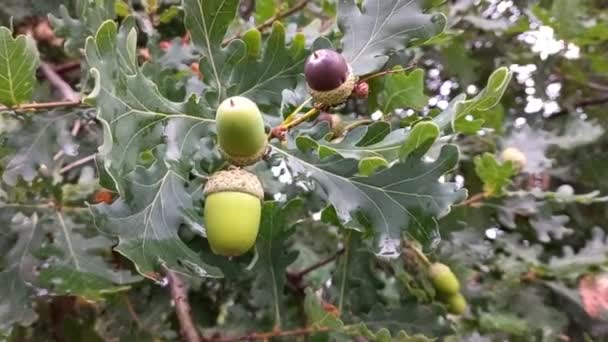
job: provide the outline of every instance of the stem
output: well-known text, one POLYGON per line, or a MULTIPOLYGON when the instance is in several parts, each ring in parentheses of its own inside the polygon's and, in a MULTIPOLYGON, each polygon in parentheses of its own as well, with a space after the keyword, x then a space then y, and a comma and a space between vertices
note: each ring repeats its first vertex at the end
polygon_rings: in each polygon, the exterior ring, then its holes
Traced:
POLYGON ((343 135, 349 131, 357 127, 370 124, 374 122, 373 120, 369 119, 364 119, 362 120, 356 121, 344 127, 343 134, 343 135))
MULTIPOLYGON (((316 107, 312 107, 309 111, 302 115, 292 120, 289 119, 295 115, 295 111, 291 114, 278 126, 272 129, 269 133, 267 137, 268 141, 269 141, 276 136, 275 133, 277 131, 285 132, 303 122, 308 120, 313 117, 319 113, 319 109, 316 107)), ((301 105, 299 108, 303 107, 301 105)))
POLYGON ((128 311, 130 315, 140 330, 143 330, 144 326, 143 322, 141 320, 137 314, 128 296, 128 294, 124 293, 123 292, 123 297, 125 301, 127 308, 128 311))
POLYGON ((429 267, 431 264, 430 260, 426 257, 426 256, 420 249, 415 246, 411 245, 410 248, 421 262, 427 267, 429 267))
POLYGON ((319 268, 324 266, 337 259, 340 255, 344 253, 345 249, 343 248, 338 250, 335 254, 312 265, 304 269, 293 274, 292 276, 297 278, 301 278, 305 276, 307 274, 319 268))
POLYGON ((59 172, 61 174, 65 173, 70 170, 74 168, 82 165, 94 160, 95 156, 95 153, 91 155, 87 156, 69 164, 60 169, 59 172))
POLYGON ((413 65, 412 65, 405 68, 384 70, 380 72, 374 73, 365 77, 358 81, 361 82, 366 82, 374 78, 382 76, 389 74, 403 72, 411 69, 415 66, 413 65))
POLYGON ((301 116, 297 117, 294 119, 281 125, 281 126, 287 130, 288 130, 308 120, 316 115, 319 111, 319 109, 315 107, 313 107, 307 112, 301 116))
POLYGON ((311 335, 312 334, 330 331, 329 327, 309 327, 307 328, 300 328, 292 330, 282 331, 276 331, 261 333, 253 333, 242 336, 230 338, 212 338, 208 340, 211 342, 228 342, 249 341, 253 341, 260 340, 265 341, 275 337, 286 337, 311 335))
POLYGON ((64 101, 55 101, 51 102, 35 103, 23 104, 11 107, 0 106, 0 112, 8 110, 23 111, 34 110, 32 111, 43 109, 53 109, 63 107, 77 107, 83 105, 79 99, 74 101, 70 100, 66 100, 64 101))
POLYGON ((486 193, 484 192, 473 195, 474 196, 469 197, 466 201, 456 204, 455 206, 469 206, 477 202, 478 202, 486 197, 486 193))
POLYGON ((62 100, 75 101, 79 101, 80 97, 64 79, 56 73, 52 66, 45 62, 42 62, 40 66, 40 70, 45 77, 59 92, 61 94, 62 100))
MULTIPOLYGON (((288 9, 283 12, 278 13, 255 27, 257 30, 261 31, 273 25, 273 23, 291 15, 303 9, 311 0, 302 0, 296 4, 292 7, 288 9)), ((226 45, 232 41, 241 37, 243 34, 239 33, 223 41, 222 45, 226 45)))
POLYGON ((170 294, 175 306, 175 310, 180 327, 180 333, 184 342, 202 342, 203 340, 195 324, 191 315, 191 309, 187 295, 187 289, 182 279, 174 272, 163 266, 167 277, 169 281, 170 294))

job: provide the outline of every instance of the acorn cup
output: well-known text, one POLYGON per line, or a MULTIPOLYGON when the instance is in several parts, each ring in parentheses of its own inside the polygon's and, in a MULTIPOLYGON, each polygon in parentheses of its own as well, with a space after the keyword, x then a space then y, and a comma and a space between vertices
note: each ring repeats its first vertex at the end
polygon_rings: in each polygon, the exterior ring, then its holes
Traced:
POLYGON ((221 103, 217 110, 216 117, 216 122, 218 141, 221 152, 228 161, 234 165, 239 166, 245 166, 250 165, 258 161, 265 154, 267 146, 267 138, 264 128, 264 122, 261 114, 256 104, 252 101, 244 97, 238 96, 228 98, 221 103))
POLYGON ((205 198, 204 215, 207 237, 213 253, 224 256, 238 256, 244 254, 254 246, 259 230, 264 192, 261 184, 257 177, 253 174, 241 169, 233 169, 215 173, 208 181, 204 189, 205 198))
POLYGON ((304 72, 309 91, 315 103, 324 106, 334 106, 344 103, 352 93, 356 83, 356 78, 352 72, 351 67, 343 56, 335 51, 328 49, 322 49, 313 52, 306 61, 304 72))

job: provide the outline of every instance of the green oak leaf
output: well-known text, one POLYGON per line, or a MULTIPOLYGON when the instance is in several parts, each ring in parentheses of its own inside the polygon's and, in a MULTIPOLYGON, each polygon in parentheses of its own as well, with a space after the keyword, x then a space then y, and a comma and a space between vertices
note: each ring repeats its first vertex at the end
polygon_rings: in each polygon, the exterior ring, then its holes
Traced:
POLYGON ((380 291, 383 285, 373 267, 377 257, 370 250, 366 244, 362 233, 351 230, 344 231, 344 252, 339 258, 337 263, 333 282, 337 285, 332 288, 331 297, 344 317, 350 317, 352 314, 360 312, 367 312, 377 303, 381 300, 380 291))
POLYGON ((120 193, 120 199, 111 205, 100 204, 92 207, 96 223, 101 230, 118 238, 119 242, 115 249, 133 261, 141 274, 158 280, 161 266, 184 273, 212 277, 222 276, 220 270, 203 262, 200 256, 185 245, 178 235, 180 224, 188 225, 200 234, 204 234, 199 222, 203 220, 198 213, 200 203, 192 197, 202 189, 197 179, 190 181, 189 173, 205 173, 216 158, 217 152, 210 140, 214 138, 213 114, 202 100, 194 96, 181 103, 169 101, 161 95, 156 85, 142 74, 136 59, 136 35, 133 18, 125 18, 119 30, 113 21, 107 21, 99 29, 95 37, 89 37, 86 46, 86 57, 96 81, 95 88, 85 100, 97 107, 99 120, 104 128, 104 143, 99 149, 103 172, 112 180, 111 185, 120 193), (144 164, 139 161, 142 154, 149 154, 152 160, 144 164))
MULTIPOLYGON (((316 329, 327 329, 330 335, 340 341, 345 335, 351 338, 356 337, 361 337, 370 342, 429 342, 434 340, 420 334, 410 335, 410 331, 398 329, 392 332, 385 326, 393 324, 394 326, 395 316, 385 320, 391 322, 388 324, 381 324, 386 322, 379 321, 376 317, 369 317, 369 321, 365 320, 355 324, 347 325, 339 318, 330 312, 326 311, 321 301, 311 289, 307 288, 305 291, 304 309, 308 319, 308 324, 313 331, 316 329)), ((416 321, 423 322, 426 326, 431 318, 430 315, 424 315, 422 319, 416 318, 416 321)), ((437 321, 437 315, 433 317, 437 321)), ((418 312, 421 310, 414 310, 418 312)), ((432 313, 437 314, 437 312, 432 313)))
POLYGON ((416 302, 408 302, 406 303, 400 303, 398 307, 385 306, 378 304, 368 313, 360 319, 371 329, 376 329, 385 328, 392 332, 405 331, 411 334, 422 334, 434 337, 443 336, 450 332, 449 326, 441 322, 440 318, 445 312, 441 306, 436 304, 424 304, 416 302))
MULTIPOLYGON (((420 137, 416 137, 408 143, 411 134, 421 122, 414 123, 413 128, 409 127, 392 130, 389 123, 380 121, 367 126, 360 126, 350 131, 339 141, 331 141, 327 140, 328 127, 318 127, 305 133, 296 129, 294 135, 301 134, 298 139, 300 145, 316 149, 321 157, 325 157, 338 154, 345 158, 361 159, 368 158, 375 158, 371 165, 378 165, 382 163, 377 158, 382 158, 389 162, 408 154, 411 146, 416 146, 413 141, 419 141, 420 137)), ((465 115, 477 110, 488 110, 495 107, 502 96, 511 77, 511 73, 505 68, 499 68, 488 78, 488 86, 472 99, 466 101, 466 96, 462 94, 456 97, 443 112, 432 120, 440 130, 446 130, 455 121, 459 123, 465 121, 465 115)), ((435 135, 435 128, 424 125, 418 128, 417 134, 422 132, 427 139, 435 135)), ((479 119, 478 125, 477 131, 483 123, 483 119, 479 119)))
POLYGON ((351 64, 354 74, 358 76, 372 73, 381 69, 395 50, 402 50, 410 43, 420 43, 431 38, 444 30, 446 25, 446 18, 442 13, 430 14, 425 14, 421 6, 422 0, 364 0, 359 7, 356 0, 338 0, 338 24, 343 34, 342 43, 343 49, 342 53, 351 64))
POLYGON ((511 161, 506 161, 502 164, 498 162, 494 155, 490 153, 484 153, 483 155, 479 155, 474 157, 475 170, 480 179, 482 180, 484 192, 486 196, 499 196, 504 194, 504 188, 511 183, 511 178, 517 174, 517 169, 511 161))
POLYGON ((468 115, 474 113, 485 113, 496 106, 502 97, 512 77, 512 74, 507 67, 502 67, 495 70, 489 77, 485 88, 473 98, 467 100, 465 94, 461 94, 452 99, 447 108, 433 119, 442 130, 451 126, 453 132, 477 132, 483 125, 485 121, 482 117, 473 117, 471 121, 467 119, 468 115))
POLYGON ((115 18, 115 0, 98 0, 94 1, 75 1, 74 17, 71 16, 67 7, 62 4, 59 8, 59 16, 49 14, 49 20, 53 28, 56 35, 65 39, 64 47, 70 54, 77 54, 84 46, 87 37, 94 35, 100 26, 107 20, 115 18))
POLYGON ((101 300, 103 295, 125 290, 129 288, 128 284, 139 281, 141 277, 132 275, 130 271, 117 269, 109 262, 108 258, 104 259, 103 254, 108 255, 112 248, 113 241, 104 236, 96 234, 98 232, 90 230, 91 218, 88 214, 82 219, 59 212, 55 212, 51 215, 43 217, 44 223, 50 226, 47 230, 53 232, 53 240, 43 245, 36 256, 51 258, 49 266, 42 269, 37 280, 37 285, 50 289, 54 295, 79 295, 90 300, 101 300))
POLYGON ((78 148, 69 132, 70 123, 76 116, 75 112, 51 116, 37 114, 30 116, 24 116, 20 118, 18 129, 13 130, 2 135, 7 141, 6 146, 10 148, 13 152, 2 175, 2 180, 9 185, 15 185, 20 178, 28 182, 33 181, 40 172, 51 173, 61 165, 53 158, 60 150, 64 155, 73 156, 77 154, 78 148))
POLYGON ((458 148, 453 145, 444 145, 435 161, 429 162, 422 161, 418 156, 424 153, 416 153, 368 177, 357 176, 359 160, 350 158, 344 158, 338 154, 322 157, 317 149, 309 144, 311 139, 306 137, 298 137, 295 142, 299 149, 286 151, 275 149, 277 153, 284 155, 288 166, 295 179, 309 180, 307 187, 317 193, 335 208, 336 214, 342 224, 350 228, 359 229, 369 226, 374 230, 376 239, 379 244, 379 254, 390 255, 396 254, 401 232, 409 230, 426 230, 424 223, 427 217, 440 217, 448 213, 452 204, 463 200, 466 196, 466 190, 459 190, 454 183, 439 183, 438 178, 456 167, 459 155, 458 148))
MULTIPOLYGON (((228 26, 235 17, 238 1, 234 0, 218 1, 185 0, 186 26, 191 32, 193 43, 203 54, 200 64, 202 73, 209 76, 203 79, 209 86, 205 95, 210 104, 216 106, 224 98, 238 95, 248 97, 261 106, 277 106, 281 104, 283 90, 296 88, 299 75, 303 72, 304 61, 308 54, 305 48, 305 40, 303 34, 297 34, 289 47, 285 41, 285 28, 279 22, 275 22, 271 33, 263 45, 261 41, 261 34, 251 30, 240 39, 235 39, 229 42, 226 47, 222 47, 228 26)), ((330 45, 326 39, 320 39, 316 46, 325 46, 330 45)))
POLYGON ((2 232, 2 244, 7 248, 1 259, 2 264, 0 274, 2 278, 0 285, 0 329, 8 328, 14 323, 28 325, 36 321, 37 315, 32 306, 27 283, 34 279, 34 269, 38 262, 32 254, 41 244, 44 239, 44 230, 39 224, 39 218, 36 213, 29 217, 18 213, 11 221, 0 223, 0 228, 2 232), (8 237, 14 238, 11 245, 7 245, 8 237))
POLYGON ((603 230, 597 226, 592 229, 592 236, 581 249, 575 251, 569 246, 564 246, 562 255, 558 256, 554 256, 550 258, 547 264, 547 268, 559 276, 566 276, 574 279, 580 275, 585 274, 589 269, 599 265, 606 265, 606 259, 608 255, 608 238, 603 230))
POLYGON ((256 275, 254 295, 259 306, 272 305, 272 311, 274 315, 274 326, 281 327, 283 292, 285 284, 287 267, 296 260, 298 253, 294 251, 289 251, 286 245, 286 241, 294 232, 292 228, 294 214, 301 210, 302 201, 297 198, 283 205, 274 201, 265 203, 262 212, 262 220, 256 243, 256 248, 259 258, 253 271, 256 275))
MULTIPOLYGON (((379 81, 377 86, 372 88, 371 94, 376 94, 374 101, 377 105, 376 108, 386 115, 390 114, 396 109, 403 109, 410 108, 421 111, 428 101, 428 97, 424 93, 424 69, 417 68, 408 74, 402 73, 393 73, 385 76, 379 81), (377 92, 375 88, 379 88, 377 92)), ((397 65, 396 69, 403 69, 397 65)))
POLYGON ((7 27, 0 27, 0 104, 10 107, 18 105, 31 99, 36 81, 36 71, 39 61, 39 57, 36 45, 32 38, 20 35, 13 39, 12 33, 7 27))

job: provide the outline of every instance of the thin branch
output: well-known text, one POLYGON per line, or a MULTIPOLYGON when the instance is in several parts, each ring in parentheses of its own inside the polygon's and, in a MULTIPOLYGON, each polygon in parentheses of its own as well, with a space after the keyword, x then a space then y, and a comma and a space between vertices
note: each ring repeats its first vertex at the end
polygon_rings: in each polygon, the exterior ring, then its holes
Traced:
POLYGON ((380 72, 374 73, 365 77, 358 81, 361 82, 366 82, 374 78, 382 76, 389 74, 402 72, 407 71, 413 68, 416 65, 411 65, 405 68, 385 70, 380 72))
POLYGON ((304 114, 292 120, 289 119, 293 117, 292 115, 288 116, 286 120, 278 126, 271 129, 270 133, 268 135, 269 142, 272 138, 277 137, 280 139, 284 139, 284 134, 290 129, 310 119, 319 113, 319 109, 316 107, 314 107, 304 114))
POLYGON ((471 206, 474 204, 475 204, 485 198, 486 198, 486 193, 484 192, 473 195, 466 200, 460 203, 454 205, 457 206, 471 206))
POLYGON ((54 88, 58 90, 61 95, 62 100, 75 101, 79 101, 80 97, 64 79, 55 72, 54 68, 46 62, 42 62, 40 66, 40 70, 47 80, 52 84, 54 88))
POLYGON ((129 298, 127 293, 123 293, 123 297, 129 313, 132 318, 135 322, 137 326, 140 330, 143 330, 144 326, 143 322, 141 320, 137 314, 129 298))
POLYGON ((11 107, 0 106, 0 112, 9 110, 22 111, 34 111, 42 109, 52 109, 64 107, 68 108, 71 107, 77 107, 83 105, 80 100, 73 101, 69 100, 64 101, 58 101, 38 103, 33 103, 23 104, 11 107))
POLYGON ((177 317, 180 327, 180 333, 184 342, 202 342, 203 340, 192 318, 190 305, 188 301, 186 285, 182 279, 174 272, 165 267, 165 272, 169 282, 170 294, 174 304, 177 317))
POLYGON ((309 273, 332 262, 338 258, 338 257, 344 253, 345 249, 341 247, 336 253, 331 256, 316 263, 304 269, 294 273, 290 276, 297 278, 301 278, 300 279, 309 273))
POLYGON ((329 327, 310 327, 306 328, 301 328, 292 330, 282 331, 276 331, 261 333, 253 333, 242 336, 230 338, 212 338, 208 340, 211 342, 228 342, 251 341, 266 341, 276 337, 290 337, 311 335, 316 333, 320 333, 330 331, 329 327))
POLYGON ((574 103, 574 105, 570 108, 565 108, 560 111, 555 113, 550 116, 551 118, 570 113, 572 107, 573 109, 578 108, 584 108, 586 107, 600 105, 608 103, 608 96, 604 96, 604 97, 595 98, 591 99, 584 99, 578 102, 574 103))
POLYGON ((59 170, 59 173, 62 174, 76 167, 80 166, 89 162, 95 159, 95 154, 91 154, 93 155, 90 155, 75 161, 65 166, 59 170))
POLYGON ((348 132, 357 127, 374 123, 376 121, 369 119, 363 119, 351 123, 344 127, 343 131, 343 135, 348 132))
MULTIPOLYGON (((295 13, 303 9, 311 0, 301 0, 296 4, 292 7, 282 12, 278 13, 255 27, 257 30, 261 31, 267 28, 272 26, 275 21, 278 21, 295 13)), ((222 44, 225 45, 236 39, 241 38, 242 34, 243 33, 239 33, 235 35, 224 40, 222 44)))

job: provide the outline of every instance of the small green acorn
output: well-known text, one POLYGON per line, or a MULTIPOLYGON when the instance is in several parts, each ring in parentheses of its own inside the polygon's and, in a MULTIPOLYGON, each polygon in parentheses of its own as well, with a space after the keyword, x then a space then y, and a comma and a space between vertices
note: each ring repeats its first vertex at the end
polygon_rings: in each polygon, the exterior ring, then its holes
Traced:
POLYGON ((321 105, 330 106, 338 105, 344 103, 352 93, 356 83, 356 79, 349 64, 343 56, 334 50, 326 49, 322 49, 313 52, 306 61, 304 71, 309 91, 315 102, 321 105))
POLYGON ((458 293, 447 297, 445 303, 447 306, 449 312, 456 315, 461 315, 465 312, 467 305, 466 300, 462 294, 458 293))
POLYGON ((261 114, 256 104, 252 101, 244 97, 236 96, 224 100, 217 109, 216 117, 216 121, 218 141, 220 148, 225 157, 233 164, 239 166, 243 166, 250 165, 256 162, 264 155, 267 145, 267 139, 264 128, 264 122, 261 114))
POLYGON ((442 295, 448 296, 453 295, 459 294, 460 286, 458 279, 447 265, 440 263, 435 263, 430 266, 429 270, 431 281, 436 290, 442 295))
POLYGON ((212 251, 216 254, 224 256, 236 256, 244 254, 252 248, 255 243, 259 229, 264 192, 261 184, 257 177, 253 174, 241 169, 234 169, 215 173, 208 181, 204 189, 205 198, 204 215, 207 237, 212 251))

